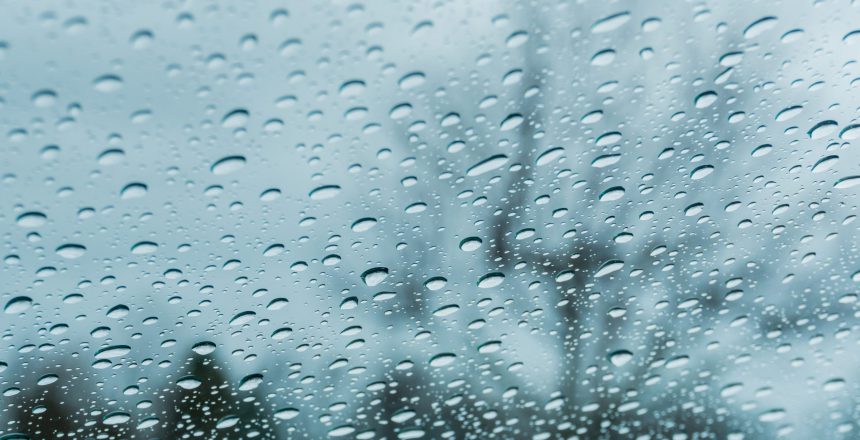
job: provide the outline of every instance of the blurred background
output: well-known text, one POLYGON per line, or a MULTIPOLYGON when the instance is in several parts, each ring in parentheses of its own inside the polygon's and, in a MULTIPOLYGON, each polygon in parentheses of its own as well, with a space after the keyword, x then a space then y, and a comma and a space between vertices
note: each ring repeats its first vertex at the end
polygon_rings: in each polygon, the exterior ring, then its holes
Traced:
POLYGON ((0 3, 0 439, 322 439, 842 439, 857 438, 860 403, 858 203, 860 172, 855 144, 860 136, 860 5, 847 1, 371 1, 267 2, 65 0, 0 3))

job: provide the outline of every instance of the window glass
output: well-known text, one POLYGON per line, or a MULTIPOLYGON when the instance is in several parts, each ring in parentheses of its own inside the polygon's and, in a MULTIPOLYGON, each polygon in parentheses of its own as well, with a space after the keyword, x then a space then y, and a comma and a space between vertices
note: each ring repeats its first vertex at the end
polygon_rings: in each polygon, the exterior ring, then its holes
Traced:
POLYGON ((324 1, 320 2, 108 1, 3 2, 0 12, 0 439, 593 439, 856 439, 860 404, 858 206, 860 202, 860 6, 850 1, 324 1))

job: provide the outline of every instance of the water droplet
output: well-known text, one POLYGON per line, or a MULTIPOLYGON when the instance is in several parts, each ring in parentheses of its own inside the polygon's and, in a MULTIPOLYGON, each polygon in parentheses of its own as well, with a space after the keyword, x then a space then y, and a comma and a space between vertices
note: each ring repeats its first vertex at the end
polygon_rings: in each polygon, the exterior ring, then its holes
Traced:
POLYGON ((622 350, 617 350, 611 353, 608 358, 611 363, 617 367, 625 366, 633 357, 633 353, 627 350, 621 349, 622 350))
POLYGON ((295 408, 281 408, 283 409, 275 410, 274 417, 281 420, 288 420, 292 419, 296 417, 300 414, 299 410, 295 408))
POLYGON ((501 349, 501 341, 489 341, 478 346, 478 352, 482 354, 487 354, 496 352, 501 349))
POLYGON ((367 270, 361 274, 361 279, 367 286, 372 287, 376 286, 380 284, 388 277, 389 273, 388 268, 382 267, 378 267, 367 270))
POLYGON ((19 296, 13 298, 8 301, 4 307, 4 313, 9 314, 19 314, 24 312, 30 309, 33 302, 31 298, 26 296, 19 296))
POLYGON ((154 242, 148 241, 142 241, 133 245, 131 249, 132 254, 140 255, 144 254, 148 254, 156 252, 159 246, 154 242))
POLYGON ((467 176, 474 177, 496 169, 504 165, 509 160, 508 156, 502 154, 498 154, 485 159, 470 167, 466 172, 467 176))
POLYGON ((154 36, 152 32, 144 29, 136 32, 130 37, 129 41, 134 49, 139 50, 145 49, 151 46, 154 39, 154 36))
POLYGON ((812 170, 813 173, 819 173, 828 170, 834 166, 838 162, 839 156, 835 155, 829 155, 820 159, 813 165, 812 170))
POLYGON ((771 16, 766 16, 755 21, 746 27, 743 33, 744 38, 749 39, 755 38, 767 31, 775 27, 778 21, 777 17, 771 16))
POLYGON ((369 217, 365 217, 355 221, 351 226, 352 231, 358 233, 365 232, 371 229, 377 225, 377 219, 369 217))
POLYGON ((836 181, 833 188, 840 189, 846 189, 851 188, 855 186, 860 185, 860 175, 853 175, 855 176, 850 176, 842 178, 836 181))
POLYGON ((279 244, 273 244, 267 247, 263 252, 263 256, 268 257, 273 257, 282 254, 285 250, 285 245, 277 243, 279 244))
POLYGON ((224 175, 233 173, 242 169, 246 163, 246 157, 239 155, 234 155, 230 156, 224 157, 216 161, 210 168, 211 173, 215 175, 224 175))
POLYGON ((548 149, 539 155, 535 162, 537 166, 543 166, 553 162, 557 159, 564 155, 565 150, 561 147, 554 147, 548 149))
POLYGON ((603 202, 610 201, 615 201, 623 197, 625 193, 625 188, 618 186, 609 188, 604 191, 599 195, 598 200, 603 202))
POLYGON ((818 139, 823 138, 831 134, 836 131, 838 125, 836 121, 830 120, 826 120, 818 123, 814 126, 807 132, 808 136, 812 139, 818 139))
POLYGON ((241 391, 250 391, 258 388, 263 381, 263 375, 259 374, 252 374, 244 377, 240 380, 238 389, 241 391))
POLYGON ((469 237, 462 240, 459 245, 460 249, 467 252, 471 252, 476 250, 481 247, 482 243, 481 239, 477 237, 469 237))
POLYGON ((506 46, 509 48, 516 48, 522 45, 528 41, 528 33, 525 31, 516 31, 509 35, 506 40, 506 46))
POLYGON ((592 161, 591 165, 596 168, 604 168, 615 164, 619 162, 621 158, 621 154, 608 154, 606 155, 602 155, 596 158, 592 161))
POLYGON ((180 378, 176 381, 176 385, 184 389, 188 390, 192 390, 198 387, 202 384, 202 381, 198 378, 194 376, 185 376, 180 378))
POLYGON ((508 131, 518 127, 523 123, 524 117, 520 114, 515 113, 509 115, 501 122, 500 127, 500 131, 508 131))
POLYGON ((616 51, 612 49, 604 49, 594 54, 591 60, 591 65, 601 67, 607 66, 613 62, 616 56, 616 51))
POLYGON ((310 200, 323 200, 330 199, 338 195, 341 191, 341 187, 337 185, 324 185, 316 188, 312 190, 309 194, 310 200))
POLYGON ((432 291, 436 291, 444 288, 447 283, 447 279, 443 277, 433 277, 428 279, 424 284, 427 289, 432 291))
POLYGON ((803 109, 803 106, 795 105, 797 106, 792 106, 785 108, 776 114, 775 119, 778 122, 782 122, 787 121, 795 117, 801 113, 803 109))
POLYGON ((46 223, 47 219, 46 215, 40 212, 30 211, 31 212, 26 212, 18 216, 16 220, 17 225, 24 228, 37 228, 42 226, 46 223))
POLYGON ((39 379, 36 383, 37 385, 42 386, 46 386, 56 382, 59 380, 59 376, 55 374, 47 374, 39 378, 39 379))
POLYGON ((44 108, 53 106, 56 102, 57 98, 57 94, 52 90, 40 90, 36 92, 32 95, 31 99, 33 103, 36 107, 44 108))
POLYGON ((717 101, 718 97, 717 93, 713 91, 707 91, 700 94, 695 98, 694 103, 695 107, 699 109, 707 108, 713 104, 717 101))
POLYGON ((477 285, 480 288, 492 288, 498 286, 504 282, 505 276, 502 272, 494 272, 493 273, 489 273, 483 276, 478 280, 477 285))
POLYGON ((146 195, 148 191, 147 185, 139 182, 135 182, 129 184, 122 188, 120 192, 120 198, 124 200, 128 200, 133 199, 140 198, 146 195))
POLYGON ((424 73, 420 72, 412 72, 407 74, 400 78, 398 82, 399 87, 403 90, 407 90, 419 87, 425 83, 426 78, 424 73))
POLYGON ((703 165, 694 169, 690 174, 690 178, 693 180, 699 180, 713 173, 714 167, 710 165, 703 165))
POLYGON ((123 79, 116 75, 108 74, 96 78, 93 82, 93 88, 99 92, 108 93, 115 92, 121 89, 123 85, 123 79))
POLYGON ((757 147, 751 152, 751 156, 755 158, 761 157, 766 155, 770 153, 773 149, 773 146, 770 144, 764 144, 757 147))
POLYGON ((216 343, 209 341, 202 341, 204 342, 199 342, 193 345, 192 349, 196 354, 201 355, 207 355, 213 353, 216 349, 216 343))
POLYGON ((339 92, 341 96, 347 98, 359 96, 365 91, 366 85, 364 81, 360 80, 352 80, 343 83, 339 88, 339 92))
POLYGON ((597 34, 609 32, 619 28, 630 20, 631 16, 629 12, 625 11, 611 15, 598 20, 592 25, 591 32, 597 34))
POLYGON ((123 424, 127 422, 131 419, 131 415, 127 413, 121 412, 111 412, 104 417, 102 421, 104 425, 116 425, 123 424))
POLYGON ((610 260, 602 264, 595 274, 595 278, 599 278, 610 274, 620 270, 624 267, 624 262, 620 260, 610 260))
POLYGON ((236 109, 227 113, 222 119, 221 123, 224 128, 237 128, 245 126, 249 119, 249 112, 244 109, 236 109))
POLYGON ((56 254, 64 258, 69 259, 74 259, 78 258, 82 256, 86 253, 86 249, 83 245, 75 244, 66 244, 60 246, 55 250, 56 254))
POLYGON ((112 345, 98 350, 95 354, 95 359, 108 359, 120 357, 124 356, 131 352, 131 348, 127 345, 112 345))
POLYGON ((456 355, 452 353, 441 353, 432 357, 429 361, 429 365, 437 368, 446 366, 452 364, 456 359, 456 355))
POLYGON ((860 138, 860 124, 853 124, 846 127, 840 132, 839 137, 844 140, 848 141, 853 140, 860 138))

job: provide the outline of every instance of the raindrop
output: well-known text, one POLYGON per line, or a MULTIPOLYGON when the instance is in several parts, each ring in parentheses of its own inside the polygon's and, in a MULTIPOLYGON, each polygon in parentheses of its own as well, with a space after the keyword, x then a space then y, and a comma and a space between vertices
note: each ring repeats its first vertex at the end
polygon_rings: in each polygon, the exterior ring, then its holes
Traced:
POLYGON ((478 280, 477 285, 480 288, 491 288, 501 285, 505 278, 505 276, 502 272, 493 272, 483 276, 478 280))
POLYGON ((597 271, 594 276, 597 278, 603 277, 612 273, 616 272, 624 267, 624 262, 620 260, 610 260, 601 265, 601 267, 597 271))
POLYGON ((521 114, 515 113, 509 115, 501 122, 500 127, 500 131, 508 131, 518 127, 524 122, 524 118, 521 114))
POLYGON ((75 244, 66 244, 60 246, 55 250, 56 254, 64 258, 69 259, 74 259, 78 258, 82 256, 86 253, 86 249, 83 245, 75 244))
POLYGON ((707 91, 700 94, 695 98, 694 103, 695 107, 699 109, 707 108, 713 104, 717 101, 718 96, 715 92, 711 91, 707 91))
POLYGON ((755 38, 767 31, 775 27, 778 21, 777 17, 772 16, 768 16, 759 19, 748 25, 743 32, 744 38, 749 39, 755 38))
POLYGON ((221 123, 224 128, 236 128, 243 127, 247 122, 249 118, 249 112, 244 109, 236 109, 227 113, 222 119, 221 123))
POLYGON ((452 353, 441 353, 432 357, 429 361, 429 366, 438 368, 446 366, 452 364, 456 359, 456 355, 452 353))
POLYGON ((23 296, 19 296, 13 298, 8 301, 4 307, 4 313, 9 314, 19 314, 24 312, 31 308, 33 301, 30 297, 23 296))
POLYGON ((147 185, 139 182, 135 182, 129 184, 122 188, 120 192, 120 198, 124 200, 128 200, 133 199, 140 198, 146 195, 148 191, 147 185))
POLYGON ((233 173, 242 169, 246 163, 246 157, 239 155, 230 156, 224 157, 216 161, 210 168, 211 173, 215 175, 224 175, 233 173))
POLYGON ((361 278, 365 285, 372 287, 376 286, 380 284, 388 277, 389 273, 388 268, 382 267, 378 267, 367 270, 361 274, 361 278))
POLYGON ((459 247, 462 251, 471 252, 476 250, 481 247, 482 243, 481 239, 477 237, 469 237, 464 239, 460 242, 459 247))
POLYGON ((42 226, 46 223, 47 219, 46 215, 40 212, 30 211, 31 212, 26 212, 18 216, 16 220, 17 225, 24 228, 37 228, 42 226))
POLYGON ((826 120, 818 123, 808 130, 807 135, 812 139, 818 139, 826 137, 835 132, 838 125, 836 121, 830 120, 826 120))
POLYGON ((132 254, 140 255, 153 253, 157 251, 158 247, 156 243, 149 241, 142 241, 133 245, 131 249, 132 254))
POLYGON ((625 11, 611 15, 598 20, 592 25, 591 32, 596 34, 609 32, 619 28, 630 20, 631 16, 629 12, 625 11))
POLYGON ((424 84, 426 79, 425 74, 421 72, 412 72, 407 74, 400 78, 398 82, 399 87, 403 90, 407 90, 415 88, 420 86, 424 84))
POLYGON ((371 229, 376 226, 377 222, 376 218, 366 217, 355 221, 351 226, 351 230, 358 233, 365 232, 371 229))
POLYGON ((123 85, 123 80, 118 76, 110 74, 106 74, 97 78, 93 82, 93 88, 99 92, 108 93, 115 92, 121 89, 123 85))
POLYGON ((483 160, 472 166, 467 170, 466 175, 472 177, 480 175, 499 168, 509 161, 508 155, 498 154, 483 160))
POLYGON ((627 350, 621 349, 622 350, 617 350, 611 353, 608 358, 611 363, 617 367, 625 366, 633 357, 633 353, 627 350))
POLYGON ((309 192, 309 196, 311 200, 323 200, 330 199, 338 195, 341 191, 341 187, 337 185, 324 185, 316 188, 309 192))

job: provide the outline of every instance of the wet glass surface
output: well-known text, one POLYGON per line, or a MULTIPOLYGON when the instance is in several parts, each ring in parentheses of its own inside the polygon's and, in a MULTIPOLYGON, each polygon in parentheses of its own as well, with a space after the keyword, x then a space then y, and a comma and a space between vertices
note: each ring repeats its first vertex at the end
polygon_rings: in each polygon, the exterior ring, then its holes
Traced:
POLYGON ((858 205, 860 201, 860 64, 860 6, 847 1, 616 2, 612 1, 118 2, 94 1, 0 2, 0 439, 592 439, 856 439, 860 404, 858 205))

